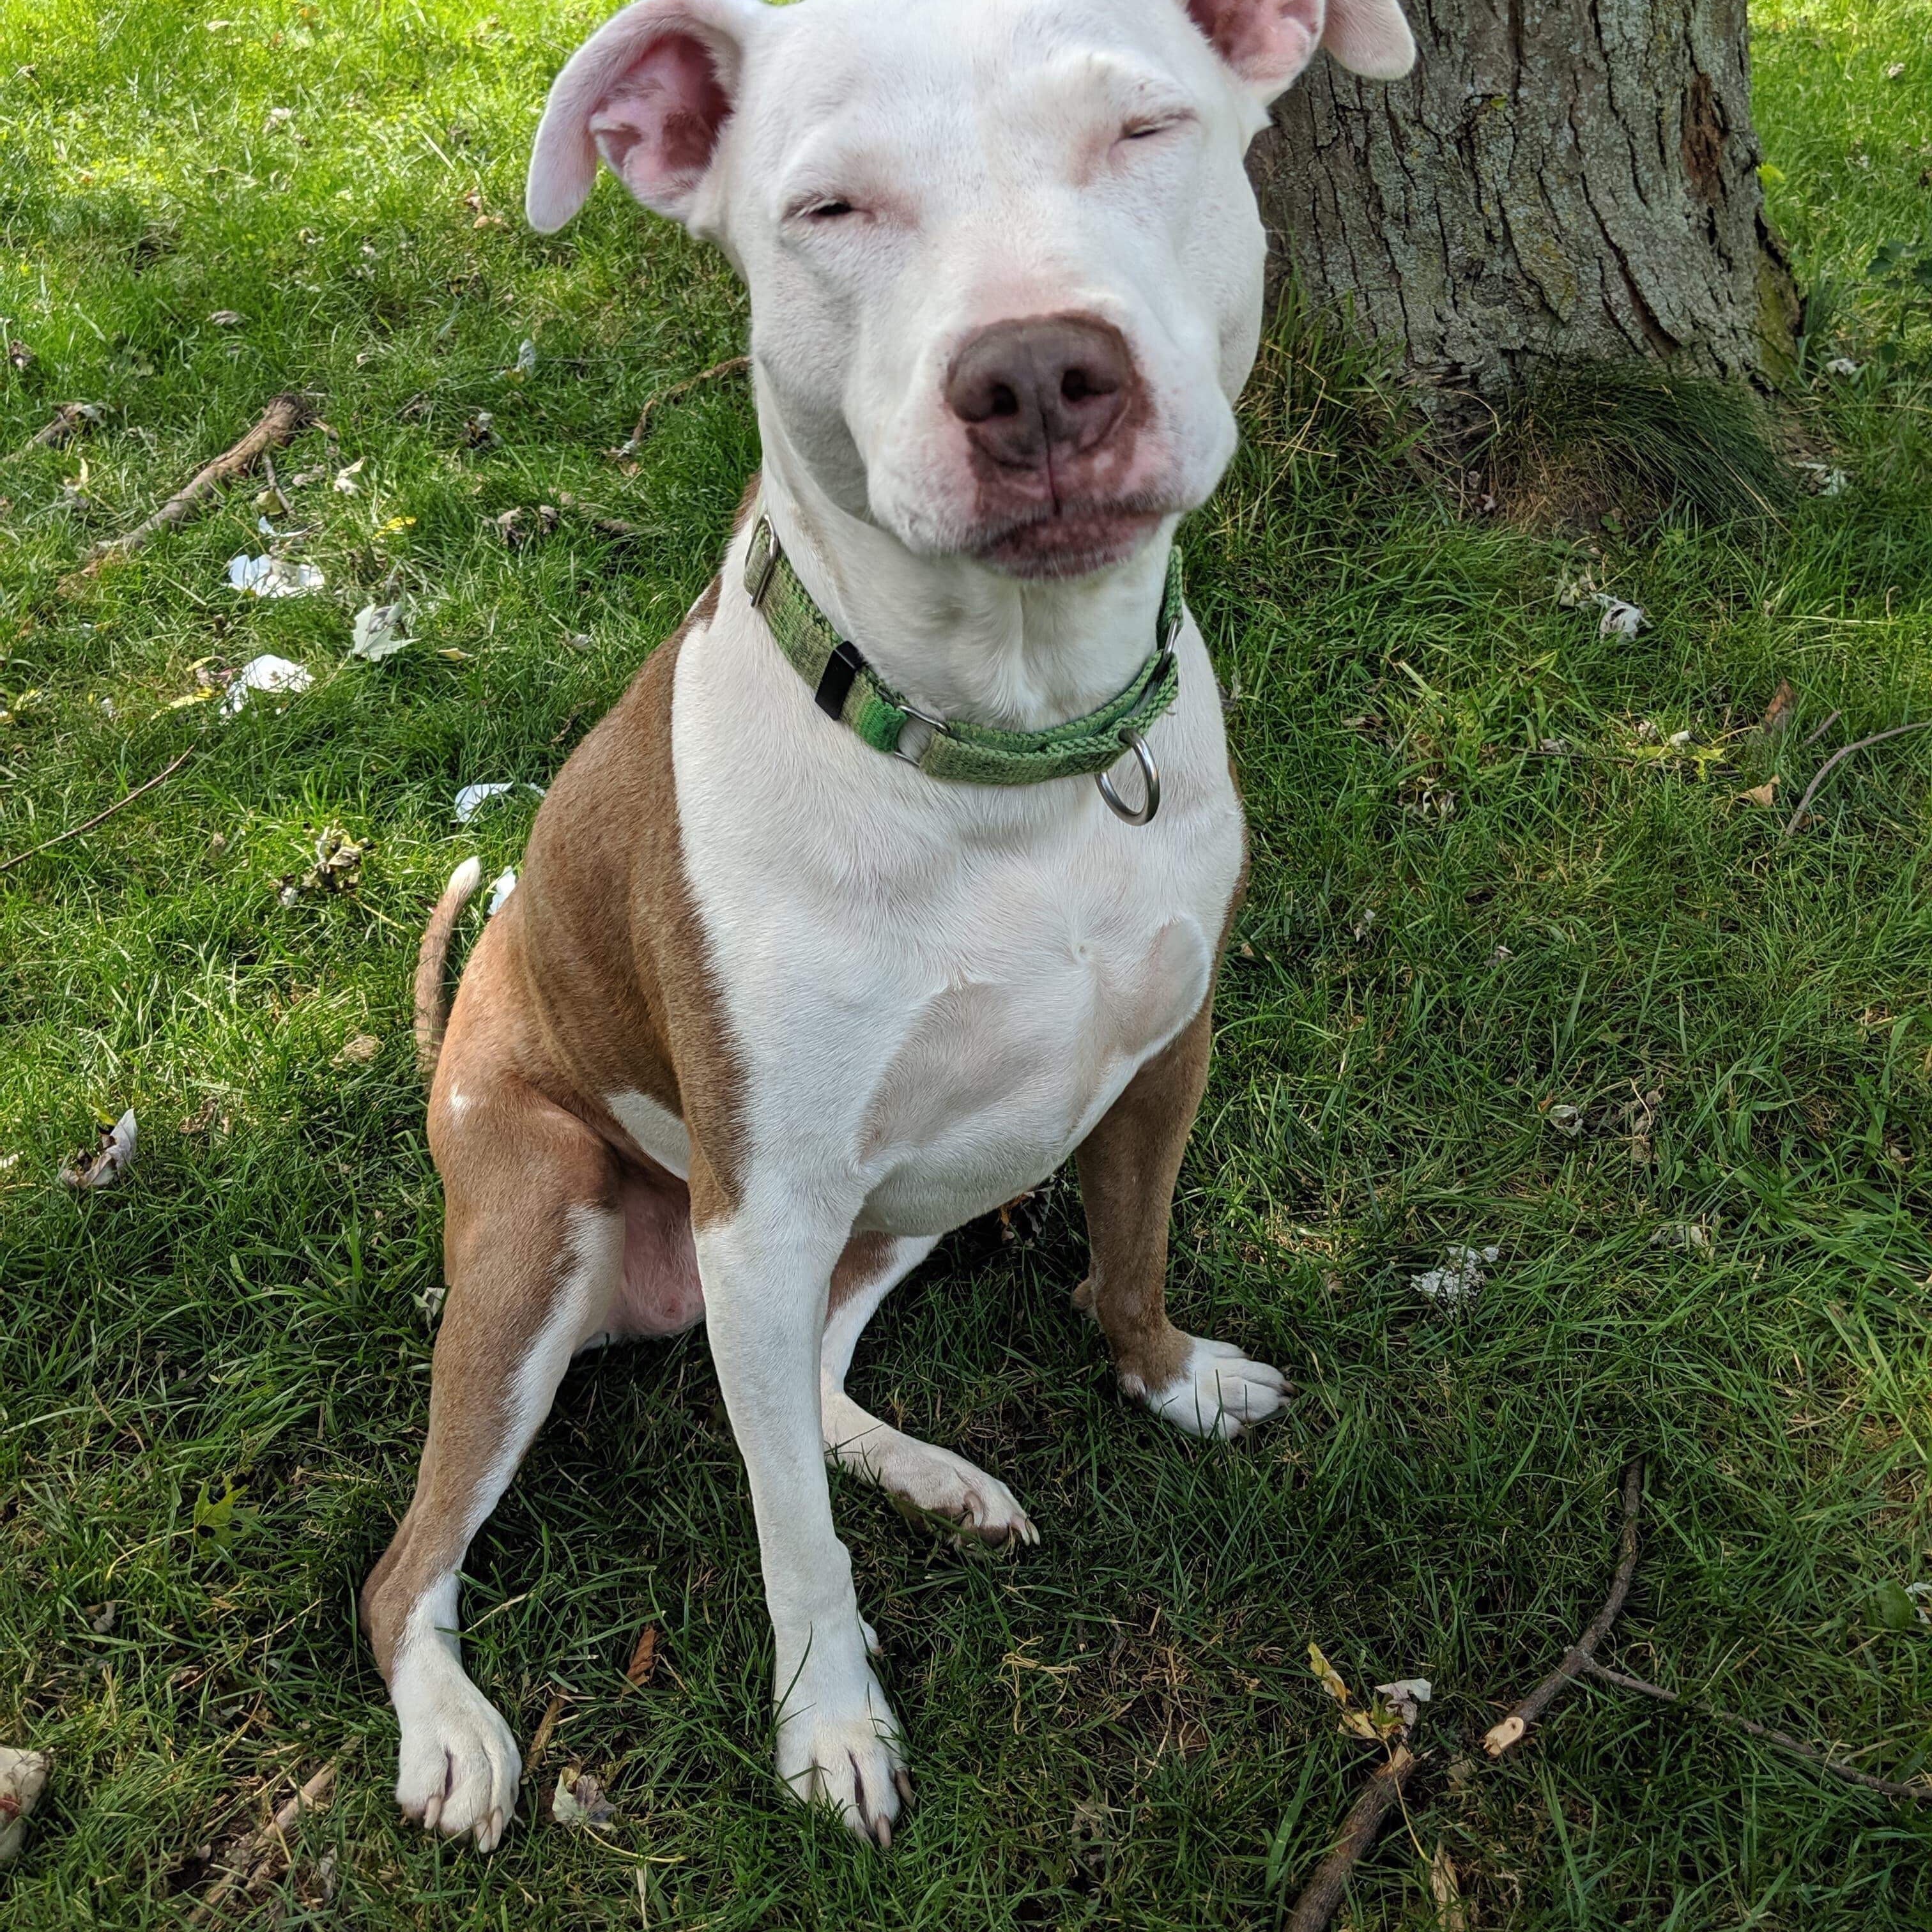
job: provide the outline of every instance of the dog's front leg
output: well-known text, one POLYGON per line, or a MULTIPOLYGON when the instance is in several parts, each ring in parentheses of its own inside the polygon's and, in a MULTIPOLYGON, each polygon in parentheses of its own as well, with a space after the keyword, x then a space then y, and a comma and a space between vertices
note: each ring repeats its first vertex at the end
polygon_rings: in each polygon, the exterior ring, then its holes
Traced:
POLYGON ((778 1772, 800 1799, 830 1802, 854 1831, 886 1846, 908 1788, 896 1722, 868 1660, 872 1634, 859 1614, 849 1555, 833 1529, 821 1434, 820 1360, 831 1274, 850 1223, 813 1229, 808 1210, 790 1198, 761 1212, 746 1207, 700 1229, 696 1238, 710 1342, 732 1426, 747 1468, 760 1542, 763 1575, 775 1634, 778 1772))
POLYGON ((1090 1234, 1092 1270, 1076 1299, 1094 1314, 1106 1335, 1123 1390, 1188 1433, 1230 1438, 1279 1408, 1287 1385, 1280 1372, 1227 1342, 1184 1334, 1167 1317, 1165 1291, 1172 1202, 1184 1154, 1205 1084, 1212 1035, 1211 997, 1194 1019, 1163 1051, 1144 1065, 1076 1154, 1090 1234))

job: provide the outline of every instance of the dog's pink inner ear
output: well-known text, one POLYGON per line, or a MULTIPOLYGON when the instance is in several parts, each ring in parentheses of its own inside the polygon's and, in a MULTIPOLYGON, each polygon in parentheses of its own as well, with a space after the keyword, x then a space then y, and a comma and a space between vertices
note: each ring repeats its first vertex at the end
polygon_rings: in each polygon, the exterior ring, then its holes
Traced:
POLYGON ((1242 81, 1267 98, 1284 90, 1310 62, 1318 44, 1349 70, 1372 78, 1391 80, 1408 72, 1415 60, 1415 44, 1397 0, 1185 0, 1190 16, 1242 81))
POLYGON ((592 112, 589 126, 602 158, 641 202, 667 213, 680 213, 708 167, 730 106, 707 50, 694 38, 674 34, 654 42, 623 74, 592 112))
POLYGON ((1313 55, 1322 29, 1324 11, 1323 0, 1187 0, 1187 11, 1224 60, 1246 84, 1267 94, 1281 91, 1305 68, 1313 55))

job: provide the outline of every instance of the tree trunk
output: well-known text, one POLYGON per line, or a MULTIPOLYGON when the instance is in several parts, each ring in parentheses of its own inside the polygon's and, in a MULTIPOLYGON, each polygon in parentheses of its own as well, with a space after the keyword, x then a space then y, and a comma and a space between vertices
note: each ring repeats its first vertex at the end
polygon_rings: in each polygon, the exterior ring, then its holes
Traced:
POLYGON ((1745 0, 1406 0, 1419 48, 1416 70, 1394 84, 1360 80, 1323 56, 1279 102, 1250 160, 1279 271, 1289 264, 1314 305, 1352 311, 1358 328, 1402 350, 1410 373, 1442 392, 1438 407, 1459 395, 1494 398, 1549 363, 1649 356, 1683 371, 1763 382, 1777 378, 1790 355, 1798 308, 1784 253, 1765 217, 1756 170, 1762 154, 1750 117, 1745 0))

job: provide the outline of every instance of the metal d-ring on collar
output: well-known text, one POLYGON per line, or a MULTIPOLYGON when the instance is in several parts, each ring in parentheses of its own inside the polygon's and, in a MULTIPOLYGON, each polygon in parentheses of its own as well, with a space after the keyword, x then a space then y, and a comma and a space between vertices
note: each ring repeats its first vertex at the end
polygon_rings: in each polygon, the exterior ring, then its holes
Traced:
POLYGON ((1144 802, 1138 811, 1130 807, 1113 788, 1108 772, 1096 772, 1093 776, 1102 800, 1115 815, 1130 825, 1144 825, 1153 820, 1159 808, 1161 796, 1160 772, 1154 757, 1141 734, 1129 728, 1120 734, 1126 749, 1131 752, 1140 766, 1144 781, 1144 802))
MULTIPOLYGON (((1138 812, 1130 808, 1114 789, 1108 772, 1094 773, 1096 784, 1106 805, 1122 820, 1136 826, 1148 824, 1156 817, 1162 800, 1159 766, 1140 732, 1130 727, 1122 728, 1120 735, 1124 748, 1132 754, 1142 771, 1144 788, 1143 802, 1138 812)), ((1178 610, 1172 614, 1162 637, 1160 654, 1154 675, 1157 680, 1164 677, 1174 663, 1176 644, 1182 625, 1178 610)))

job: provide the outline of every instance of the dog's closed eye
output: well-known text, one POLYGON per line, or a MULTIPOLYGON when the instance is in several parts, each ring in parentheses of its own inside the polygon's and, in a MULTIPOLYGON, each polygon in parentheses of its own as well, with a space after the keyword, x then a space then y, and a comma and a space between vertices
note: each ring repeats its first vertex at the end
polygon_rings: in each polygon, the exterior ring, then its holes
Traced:
POLYGON ((1174 131, 1186 124, 1193 117, 1184 113, 1174 113, 1130 121, 1122 128, 1119 138, 1123 141, 1144 142, 1174 131))

